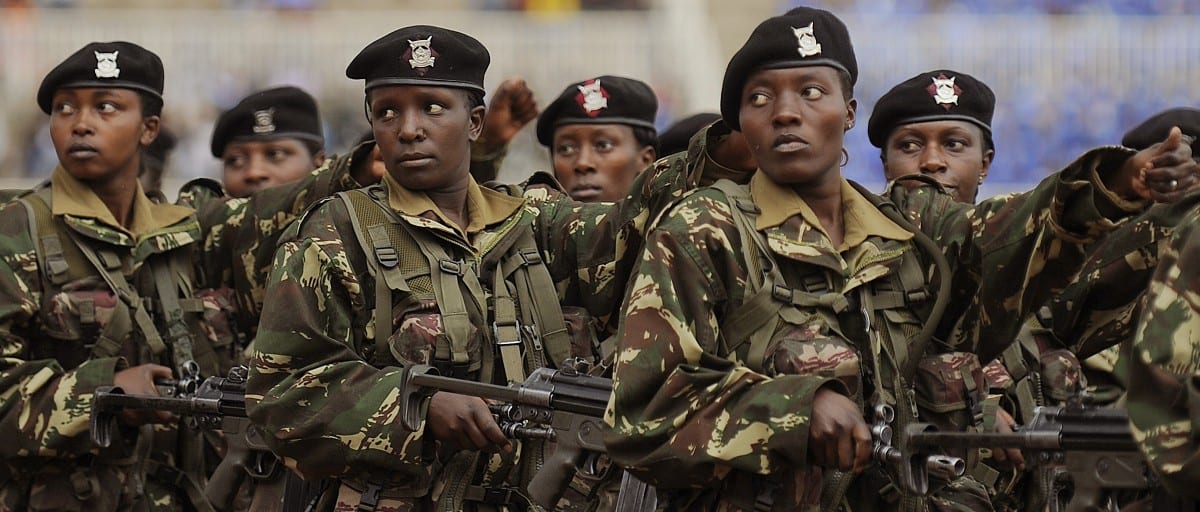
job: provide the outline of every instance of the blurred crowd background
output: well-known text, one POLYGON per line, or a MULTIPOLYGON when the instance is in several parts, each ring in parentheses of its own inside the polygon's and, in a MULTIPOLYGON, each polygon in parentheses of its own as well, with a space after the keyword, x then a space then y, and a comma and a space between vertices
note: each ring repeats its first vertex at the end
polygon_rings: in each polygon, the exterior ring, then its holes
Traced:
MULTIPOLYGON (((167 188, 195 176, 220 177, 220 163, 208 153, 209 139, 215 117, 251 91, 286 83, 304 88, 318 99, 326 127, 327 149, 340 154, 369 128, 362 111, 362 84, 344 78, 345 65, 364 45, 398 27, 414 24, 435 24, 467 32, 481 40, 492 54, 488 91, 510 76, 525 77, 543 105, 571 82, 601 74, 619 74, 650 82, 660 98, 659 128, 695 112, 716 111, 724 66, 759 21, 802 3, 793 0, 177 0, 0 0, 0 188, 30 185, 47 176, 57 163, 46 128, 47 118, 34 103, 35 88, 48 70, 86 42, 122 39, 137 42, 161 55, 166 67, 164 124, 181 139, 168 164, 167 188)), ((984 195, 1027 188, 1089 147, 1117 143, 1123 131, 1163 108, 1200 104, 1200 0, 826 0, 803 3, 830 9, 848 22, 859 60, 859 126, 849 133, 847 176, 880 187, 878 151, 867 142, 866 123, 876 98, 893 85, 925 70, 947 67, 967 72, 988 83, 998 96, 994 127, 997 153, 984 195)), ((536 143, 531 125, 514 142, 500 178, 517 181, 533 169, 549 169, 547 150, 536 143)))

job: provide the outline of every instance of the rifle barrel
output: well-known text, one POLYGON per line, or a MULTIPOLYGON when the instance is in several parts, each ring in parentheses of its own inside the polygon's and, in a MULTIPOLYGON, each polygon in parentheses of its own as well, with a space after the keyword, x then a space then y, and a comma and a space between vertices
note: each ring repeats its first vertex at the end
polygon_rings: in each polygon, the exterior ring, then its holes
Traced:
POLYGON ((915 433, 911 434, 910 443, 916 446, 936 448, 1016 448, 1036 451, 1041 450, 1134 451, 1138 449, 1128 429, 1122 431, 1111 429, 1104 431, 1077 436, 1063 434, 1058 431, 1036 431, 1005 433, 939 432, 935 431, 915 433))
POLYGON ((594 417, 603 417, 611 391, 611 380, 606 378, 569 376, 558 373, 551 379, 552 386, 524 385, 509 387, 429 374, 415 374, 411 376, 411 384, 420 387, 511 403, 517 403, 541 407, 547 407, 566 412, 594 417))

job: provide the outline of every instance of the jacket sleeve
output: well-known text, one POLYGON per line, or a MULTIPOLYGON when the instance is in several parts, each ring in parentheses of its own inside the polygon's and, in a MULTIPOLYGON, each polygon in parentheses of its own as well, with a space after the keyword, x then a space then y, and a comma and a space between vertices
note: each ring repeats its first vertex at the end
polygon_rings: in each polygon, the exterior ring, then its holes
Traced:
POLYGON ((325 165, 296 182, 260 191, 249 197, 207 202, 197 214, 203 230, 204 242, 200 264, 201 288, 234 288, 239 314, 239 326, 245 332, 254 333, 262 307, 267 279, 280 236, 292 221, 312 204, 337 192, 360 187, 350 174, 350 155, 328 159, 325 165))
POLYGON ((654 227, 636 268, 623 309, 612 396, 605 419, 611 430, 606 435, 606 445, 613 459, 661 489, 708 486, 733 470, 761 474, 800 467, 807 463, 808 427, 813 395, 829 379, 813 376, 788 375, 771 378, 748 370, 741 362, 719 357, 725 343, 719 333, 726 302, 740 299, 747 274, 729 207, 718 194, 704 190, 685 198, 654 227))
POLYGON ((1200 447, 1195 434, 1200 430, 1200 239, 1195 228, 1200 221, 1200 210, 1194 210, 1161 250, 1161 259, 1144 299, 1142 313, 1137 321, 1130 359, 1131 374, 1128 391, 1128 411, 1136 440, 1162 482, 1172 493, 1192 497, 1200 497, 1196 484, 1200 479, 1200 447))
POLYGON ((362 358, 364 312, 374 307, 364 299, 359 277, 369 275, 360 253, 351 263, 343 244, 355 244, 355 234, 335 228, 330 213, 335 207, 347 219, 340 201, 325 202, 305 218, 296 237, 280 244, 269 280, 260 330, 254 346, 247 388, 248 413, 253 422, 264 430, 269 447, 307 480, 336 476, 380 476, 400 482, 418 482, 428 470, 423 463, 423 433, 405 430, 398 416, 398 390, 403 389, 399 367, 375 368, 362 358))
POLYGON ((1121 200, 1104 185, 1104 180, 1114 175, 1133 151, 1117 147, 1102 147, 1087 152, 1064 169, 1046 178, 1030 192, 987 199, 974 207, 950 204, 949 197, 926 188, 914 190, 903 200, 921 224, 921 229, 935 239, 951 263, 954 298, 939 330, 947 344, 960 350, 975 350, 983 362, 995 358, 1014 339, 1026 315, 1045 304, 1068 284, 1082 267, 1089 247, 1148 204, 1121 200))
POLYGON ((3 249, 0 253, 0 433, 6 441, 0 445, 0 453, 6 461, 21 457, 52 457, 73 458, 90 452, 94 449, 87 431, 94 388, 112 384, 114 372, 119 362, 117 358, 92 359, 67 372, 55 359, 33 360, 34 346, 40 343, 56 343, 43 335, 37 317, 42 294, 36 250, 28 233, 28 222, 24 207, 19 203, 10 203, 0 211, 0 235, 3 239, 3 249))
POLYGON ((536 209, 535 235, 564 304, 585 307, 598 322, 600 332, 604 335, 615 333, 617 321, 613 314, 624 296, 628 279, 639 255, 648 226, 667 206, 695 186, 698 176, 690 175, 683 155, 659 160, 638 176, 625 199, 615 203, 583 203, 574 201, 567 195, 547 187, 532 188, 525 193, 530 206, 536 209))

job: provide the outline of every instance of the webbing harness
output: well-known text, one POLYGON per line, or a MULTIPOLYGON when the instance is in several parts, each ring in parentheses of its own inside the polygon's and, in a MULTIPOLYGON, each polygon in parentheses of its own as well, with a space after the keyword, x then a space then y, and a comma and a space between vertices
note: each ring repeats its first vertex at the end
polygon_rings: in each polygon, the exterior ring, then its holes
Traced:
MULTIPOLYGON (((446 250, 448 243, 428 230, 414 229, 388 206, 386 188, 377 186, 337 194, 349 211, 359 245, 367 256, 369 272, 375 276, 376 311, 374 325, 376 354, 386 354, 395 314, 388 314, 395 290, 404 293, 412 300, 432 299, 436 302, 449 342, 448 351, 440 346, 434 352, 435 365, 447 375, 465 378, 470 371, 481 371, 479 381, 489 381, 492 374, 489 363, 471 367, 467 348, 471 329, 470 307, 480 313, 490 300, 494 316, 491 330, 509 383, 522 382, 530 369, 547 366, 546 356, 554 365, 570 357, 570 340, 555 287, 541 256, 528 223, 518 222, 480 262, 452 258, 446 250), (481 279, 492 268, 491 290, 484 290, 481 279)), ((492 351, 484 350, 485 358, 492 351)))

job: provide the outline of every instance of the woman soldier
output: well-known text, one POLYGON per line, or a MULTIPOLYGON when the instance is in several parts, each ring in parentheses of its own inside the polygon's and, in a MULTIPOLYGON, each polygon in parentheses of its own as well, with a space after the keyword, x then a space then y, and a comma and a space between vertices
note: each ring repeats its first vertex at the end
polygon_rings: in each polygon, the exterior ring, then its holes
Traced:
POLYGON ((210 202, 200 215, 190 207, 150 202, 137 181, 145 149, 159 133, 164 77, 160 58, 132 42, 89 43, 49 72, 38 89, 38 104, 50 117, 50 134, 60 162, 49 183, 0 208, 0 330, 4 358, 0 368, 0 432, 6 437, 0 510, 211 510, 200 489, 208 474, 202 437, 188 432, 172 415, 127 410, 120 415, 122 427, 110 448, 99 449, 90 442, 88 421, 93 393, 98 386, 115 386, 131 394, 157 394, 156 380, 187 377, 184 370, 197 367, 202 377, 226 373, 239 359, 243 348, 228 327, 227 304, 199 294, 198 289, 238 287, 238 296, 253 300, 260 252, 272 250, 281 227, 321 191, 357 186, 345 171, 315 173, 293 187, 250 199, 210 202))
MULTIPOLYGON (((348 64, 347 77, 365 80, 367 111, 387 172, 381 185, 343 195, 314 209, 297 225, 298 232, 279 247, 252 361, 247 397, 251 419, 272 435, 266 440, 273 450, 306 479, 336 478, 326 497, 338 496, 338 510, 517 510, 531 507, 523 490, 541 461, 542 442, 507 440, 483 400, 439 391, 431 397, 423 429, 409 430, 396 414, 404 384, 402 367, 430 363, 446 376, 503 384, 521 381, 537 367, 555 366, 572 357, 595 363, 602 355, 591 326, 608 333, 646 221, 684 189, 682 168, 652 168, 643 174, 629 198, 617 204, 579 204, 547 186, 511 186, 499 191, 478 186, 469 173, 471 142, 479 136, 484 115, 482 82, 490 58, 485 47, 466 34, 431 26, 413 26, 397 30, 368 45, 348 64)), ((571 510, 595 507, 598 474, 574 483, 560 507, 571 510)), ((531 182, 554 182, 549 176, 538 175, 531 182)))
MULTIPOLYGON (((744 187, 726 181, 692 193, 671 207, 649 234, 623 310, 606 444, 615 461, 659 488, 663 506, 677 510, 787 510, 847 507, 855 510, 938 509, 986 510, 991 508, 982 486, 967 478, 956 478, 924 500, 893 474, 896 466, 872 463, 872 429, 863 417, 899 432, 918 420, 954 430, 978 428, 978 393, 984 386, 976 355, 988 361, 1011 340, 1021 318, 1065 281, 1082 260, 1082 245, 1141 207, 1130 185, 1146 160, 1159 153, 1106 148, 1091 151, 1026 195, 965 206, 932 186, 910 190, 894 185, 882 199, 843 179, 840 170, 845 132, 854 125, 856 61, 844 24, 827 11, 801 7, 761 23, 728 65, 721 97, 723 120, 744 134, 760 167, 744 187)), ((1150 178, 1180 178, 1193 170, 1182 148, 1156 159, 1150 178)))

